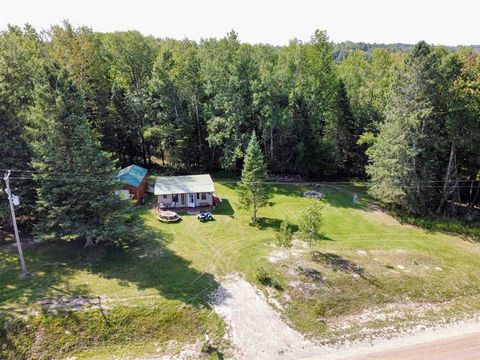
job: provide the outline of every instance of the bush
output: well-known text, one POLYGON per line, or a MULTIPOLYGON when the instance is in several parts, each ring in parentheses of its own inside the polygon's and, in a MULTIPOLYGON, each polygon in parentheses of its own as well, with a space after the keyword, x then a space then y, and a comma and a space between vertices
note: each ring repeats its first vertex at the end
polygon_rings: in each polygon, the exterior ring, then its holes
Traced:
POLYGON ((323 238, 323 234, 321 231, 321 227, 323 222, 322 215, 323 209, 323 205, 320 200, 312 200, 309 205, 302 213, 302 215, 299 228, 302 239, 310 244, 311 247, 317 242, 323 238))
POLYGON ((272 287, 278 290, 282 290, 282 287, 279 281, 273 277, 269 271, 263 267, 259 267, 256 271, 256 277, 259 282, 265 286, 267 286, 272 287))
POLYGON ((276 244, 281 247, 290 248, 292 245, 293 232, 291 228, 291 224, 286 220, 282 221, 282 222, 278 231, 276 234, 276 244))

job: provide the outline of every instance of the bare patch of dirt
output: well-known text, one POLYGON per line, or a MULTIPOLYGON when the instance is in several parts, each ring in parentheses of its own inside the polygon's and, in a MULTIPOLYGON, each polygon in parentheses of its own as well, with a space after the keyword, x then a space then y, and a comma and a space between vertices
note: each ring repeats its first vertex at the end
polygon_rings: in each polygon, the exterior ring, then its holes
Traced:
POLYGON ((306 250, 302 248, 293 247, 288 249, 275 250, 270 253, 267 259, 270 263, 277 263, 281 262, 286 261, 291 258, 297 258, 303 255, 306 251, 306 250))
MULTIPOLYGON (((430 303, 420 303, 409 301, 391 303, 383 306, 373 307, 365 310, 358 314, 345 316, 335 318, 328 320, 332 330, 348 330, 354 328, 361 328, 367 332, 368 325, 377 322, 393 322, 397 319, 413 318, 420 319, 425 317, 428 313, 439 312, 447 308, 449 305, 430 303)), ((375 330, 375 326, 371 328, 375 330)))
POLYGON ((273 251, 268 257, 268 261, 272 263, 276 263, 281 261, 286 260, 289 258, 289 255, 287 251, 285 250, 281 250, 277 251, 273 251))
POLYGON ((276 289, 270 287, 266 287, 265 289, 268 295, 267 301, 271 304, 277 309, 281 311, 285 310, 284 309, 284 307, 277 299, 277 297, 279 293, 276 289))

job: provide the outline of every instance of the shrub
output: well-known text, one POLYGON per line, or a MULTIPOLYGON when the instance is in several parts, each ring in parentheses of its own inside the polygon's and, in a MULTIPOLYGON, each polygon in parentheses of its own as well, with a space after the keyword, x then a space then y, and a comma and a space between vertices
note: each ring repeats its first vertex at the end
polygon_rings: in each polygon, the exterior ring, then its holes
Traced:
POLYGON ((312 246, 323 238, 323 235, 321 231, 321 227, 323 222, 322 217, 323 208, 323 204, 318 200, 313 200, 306 209, 302 212, 302 216, 300 221, 299 228, 302 239, 306 241, 312 246))
POLYGON ((268 270, 263 267, 259 267, 256 271, 256 277, 259 282, 265 286, 269 286, 274 288, 278 290, 282 290, 282 287, 279 281, 273 277, 273 276, 268 270))
POLYGON ((276 234, 276 241, 277 245, 281 247, 290 248, 292 245, 293 231, 292 233, 291 224, 286 220, 282 221, 282 222, 278 231, 276 234))

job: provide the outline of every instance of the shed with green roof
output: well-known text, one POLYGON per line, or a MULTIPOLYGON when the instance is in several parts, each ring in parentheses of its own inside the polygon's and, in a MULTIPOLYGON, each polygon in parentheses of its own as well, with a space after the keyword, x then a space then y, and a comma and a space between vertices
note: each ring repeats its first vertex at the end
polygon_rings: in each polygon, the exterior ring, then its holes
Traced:
POLYGON ((130 195, 131 193, 138 203, 143 197, 147 189, 148 183, 146 177, 148 170, 142 167, 133 164, 120 170, 117 177, 123 184, 123 188, 129 191, 130 195))

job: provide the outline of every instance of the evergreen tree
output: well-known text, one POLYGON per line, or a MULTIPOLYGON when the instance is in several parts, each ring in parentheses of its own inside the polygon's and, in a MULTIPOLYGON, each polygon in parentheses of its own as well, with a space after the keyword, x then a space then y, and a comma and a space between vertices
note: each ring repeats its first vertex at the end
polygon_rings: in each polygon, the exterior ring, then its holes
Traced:
POLYGON ((99 143, 93 136, 85 115, 85 107, 82 95, 64 71, 48 69, 47 76, 49 81, 43 85, 38 85, 36 91, 36 100, 31 119, 32 123, 35 128, 33 145, 34 157, 32 164, 36 172, 34 178, 36 182, 38 222, 34 230, 38 237, 44 239, 71 239, 82 238, 86 240, 86 246, 95 244, 101 241, 117 241, 129 233, 123 214, 126 206, 113 192, 121 186, 115 179, 116 171, 114 164, 109 155, 99 149, 99 143))
POLYGON ((334 151, 336 166, 342 175, 361 175, 363 171, 360 160, 361 152, 357 145, 358 135, 355 126, 355 119, 351 111, 349 101, 343 81, 340 81, 336 102, 336 114, 328 119, 325 130, 326 140, 332 147, 334 151))
MULTIPOLYGON (((9 26, 8 30, 0 33, 0 132, 1 136, 0 147, 0 169, 30 170, 31 150, 29 145, 30 141, 27 130, 28 123, 27 118, 28 111, 33 103, 34 80, 38 77, 41 64, 40 54, 41 50, 41 44, 39 36, 32 27, 26 26, 23 30, 15 26, 9 26)), ((17 209, 17 216, 32 215, 35 194, 32 190, 32 184, 30 180, 22 179, 12 179, 11 184, 12 192, 22 198, 21 204, 17 209)), ((6 194, 3 190, 5 185, 2 179, 0 183, 0 223, 10 223, 11 219, 6 194)), ((3 171, 0 176, 3 178, 3 171)))
POLYGON ((406 69, 399 72, 390 106, 386 114, 386 121, 380 128, 380 133, 370 153, 370 164, 366 169, 372 180, 371 194, 383 202, 401 207, 408 211, 415 213, 425 214, 438 203, 438 189, 431 184, 439 180, 438 173, 440 159, 444 142, 444 126, 446 119, 442 96, 440 88, 441 80, 438 70, 438 57, 426 43, 420 42, 406 61, 406 69))
POLYGON ((258 208, 265 206, 269 197, 270 197, 265 183, 266 177, 266 166, 265 161, 256 137, 255 133, 253 131, 245 156, 241 179, 238 189, 238 196, 242 207, 249 210, 253 205, 253 221, 257 222, 257 212, 258 208))

